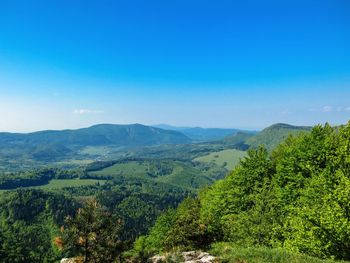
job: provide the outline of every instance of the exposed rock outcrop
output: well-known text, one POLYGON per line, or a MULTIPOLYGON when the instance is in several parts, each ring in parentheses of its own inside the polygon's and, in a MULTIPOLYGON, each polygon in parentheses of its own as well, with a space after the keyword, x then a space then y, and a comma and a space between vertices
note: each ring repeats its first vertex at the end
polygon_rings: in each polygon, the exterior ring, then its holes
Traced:
POLYGON ((184 259, 184 263, 210 263, 217 262, 215 257, 206 252, 194 251, 191 251, 187 252, 183 252, 182 254, 184 259))
MULTIPOLYGON (((180 255, 183 259, 182 263, 211 263, 218 262, 218 259, 206 252, 196 251, 186 251, 188 252, 184 252, 180 253, 180 255)), ((162 255, 164 256, 158 255, 154 256, 151 258, 151 262, 154 263, 162 263, 167 261, 167 259, 172 257, 175 255, 169 254, 167 255, 162 255)))

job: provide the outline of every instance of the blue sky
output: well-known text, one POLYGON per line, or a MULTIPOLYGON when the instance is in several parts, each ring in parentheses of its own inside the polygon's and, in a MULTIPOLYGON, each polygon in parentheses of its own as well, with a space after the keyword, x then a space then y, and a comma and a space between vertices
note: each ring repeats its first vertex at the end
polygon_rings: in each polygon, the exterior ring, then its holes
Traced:
POLYGON ((165 123, 184 126, 227 127, 258 129, 277 122, 305 125, 328 122, 335 124, 346 123, 350 118, 350 4, 348 0, 298 1, 257 1, 193 1, 189 0, 159 1, 87 1, 36 1, 0 0, 0 131, 30 131, 44 129, 76 128, 99 123, 139 123, 150 124, 165 123))

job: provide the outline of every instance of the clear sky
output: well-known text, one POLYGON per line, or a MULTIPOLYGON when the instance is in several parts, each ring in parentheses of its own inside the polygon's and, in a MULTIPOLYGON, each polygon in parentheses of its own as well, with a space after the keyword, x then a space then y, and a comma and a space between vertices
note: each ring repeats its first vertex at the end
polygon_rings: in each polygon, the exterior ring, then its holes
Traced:
POLYGON ((277 122, 305 125, 328 122, 335 124, 346 123, 350 118, 350 1, 346 0, 275 0, 209 1, 175 0, 171 1, 65 0, 54 1, 18 0, 0 0, 0 131, 30 131, 44 129, 76 128, 98 123, 137 123, 150 124, 165 123, 184 126, 229 127, 258 129, 277 122))

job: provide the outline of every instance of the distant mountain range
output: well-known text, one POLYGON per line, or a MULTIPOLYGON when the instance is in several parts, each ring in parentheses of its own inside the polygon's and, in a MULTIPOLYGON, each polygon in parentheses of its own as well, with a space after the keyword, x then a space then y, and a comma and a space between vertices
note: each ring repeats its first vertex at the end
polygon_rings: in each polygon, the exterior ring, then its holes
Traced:
MULTIPOLYGON (((4 132, 0 133, 0 169, 6 169, 9 165, 15 168, 22 166, 30 166, 36 162, 60 162, 66 160, 88 160, 116 158, 121 155, 127 154, 128 149, 133 149, 139 152, 141 148, 146 149, 146 155, 151 149, 153 155, 164 151, 160 146, 165 146, 168 152, 167 156, 171 156, 171 152, 176 152, 175 148, 171 145, 186 145, 187 152, 196 151, 199 149, 210 149, 206 145, 215 145, 221 149, 237 148, 235 149, 245 150, 249 148, 255 148, 262 144, 269 150, 271 150, 290 134, 294 134, 304 131, 309 131, 312 127, 294 126, 286 124, 275 124, 259 132, 241 130, 237 129, 204 128, 196 127, 177 127, 166 125, 147 126, 139 124, 124 125, 108 124, 100 124, 89 127, 73 130, 49 130, 30 133, 12 133, 4 132), (146 147, 153 147, 150 149, 146 147)), ((182 153, 177 151, 177 156, 182 153)))
POLYGON ((70 153, 88 146, 107 146, 111 145, 114 147, 136 147, 169 144, 179 144, 190 143, 192 140, 185 135, 177 131, 166 130, 139 124, 123 125, 105 124, 101 124, 85 128, 73 130, 51 130, 28 133, 0 133, 0 156, 11 158, 22 157, 31 158, 39 160, 47 160, 59 158, 70 153))
POLYGON ((159 124, 157 125, 153 125, 153 127, 161 128, 161 129, 178 131, 182 133, 194 141, 198 142, 211 141, 218 140, 223 138, 227 136, 235 135, 238 132, 243 132, 249 134, 255 134, 258 132, 254 131, 236 129, 214 128, 189 127, 178 127, 165 124, 159 124))
POLYGON ((32 145, 43 144, 53 144, 58 143, 67 146, 73 145, 76 146, 88 146, 110 145, 112 144, 116 146, 139 146, 163 144, 170 144, 187 143, 191 141, 187 136, 179 132, 175 131, 166 130, 139 124, 122 125, 108 124, 100 124, 89 127, 73 130, 49 130, 30 133, 0 133, 0 146, 7 145, 28 144, 32 145))

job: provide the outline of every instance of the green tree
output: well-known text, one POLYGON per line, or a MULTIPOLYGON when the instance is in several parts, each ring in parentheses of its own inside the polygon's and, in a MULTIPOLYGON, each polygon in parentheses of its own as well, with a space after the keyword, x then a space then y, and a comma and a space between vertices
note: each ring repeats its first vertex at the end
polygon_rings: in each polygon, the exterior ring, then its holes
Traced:
POLYGON ((208 244, 207 239, 205 226, 200 220, 200 203, 198 199, 186 198, 179 206, 176 211, 175 217, 172 225, 167 234, 167 237, 164 241, 165 248, 169 249, 177 247, 181 247, 185 249, 191 249, 204 247, 208 244))
POLYGON ((202 205, 201 214, 202 221, 206 224, 210 234, 216 241, 227 240, 245 245, 264 244, 268 243, 269 237, 272 230, 272 214, 274 211, 271 206, 273 199, 271 182, 271 178, 274 172, 274 168, 266 150, 261 147, 256 150, 250 150, 247 157, 241 161, 239 166, 224 180, 218 182, 207 191, 200 194, 200 201, 202 205))
POLYGON ((82 257, 83 262, 113 262, 119 257, 122 251, 123 244, 119 237, 122 224, 121 220, 117 218, 103 208, 93 199, 87 201, 83 207, 79 209, 75 217, 67 217, 66 222, 66 227, 62 228, 62 233, 61 237, 56 239, 56 244, 71 255, 75 256, 82 257))
POLYGON ((59 231, 57 225, 63 222, 64 216, 74 211, 76 206, 75 202, 67 199, 62 195, 54 194, 32 189, 20 189, 22 190, 10 191, 1 195, 0 204, 0 248, 1 262, 23 262, 27 263, 34 262, 53 262, 63 257, 62 254, 53 245, 52 241, 59 231))
POLYGON ((142 262, 146 261, 151 255, 160 252, 165 249, 166 249, 165 245, 165 241, 169 238, 170 231, 175 219, 175 209, 169 209, 159 216, 156 221, 154 226, 150 230, 148 236, 141 236, 135 240, 134 246, 131 252, 131 257, 139 260, 142 262))
POLYGON ((330 130, 330 126, 326 126, 317 130, 319 136, 313 136, 313 146, 308 147, 307 158, 303 158, 303 162, 308 165, 309 172, 301 172, 305 177, 306 173, 310 177, 304 184, 287 217, 285 221, 284 242, 285 247, 320 257, 326 257, 333 256, 337 258, 346 259, 350 259, 350 168, 350 124, 337 130, 330 130), (312 151, 316 144, 321 146, 318 149, 312 151), (320 153, 317 156, 316 150, 320 153), (323 137, 319 135, 323 133, 323 137))

